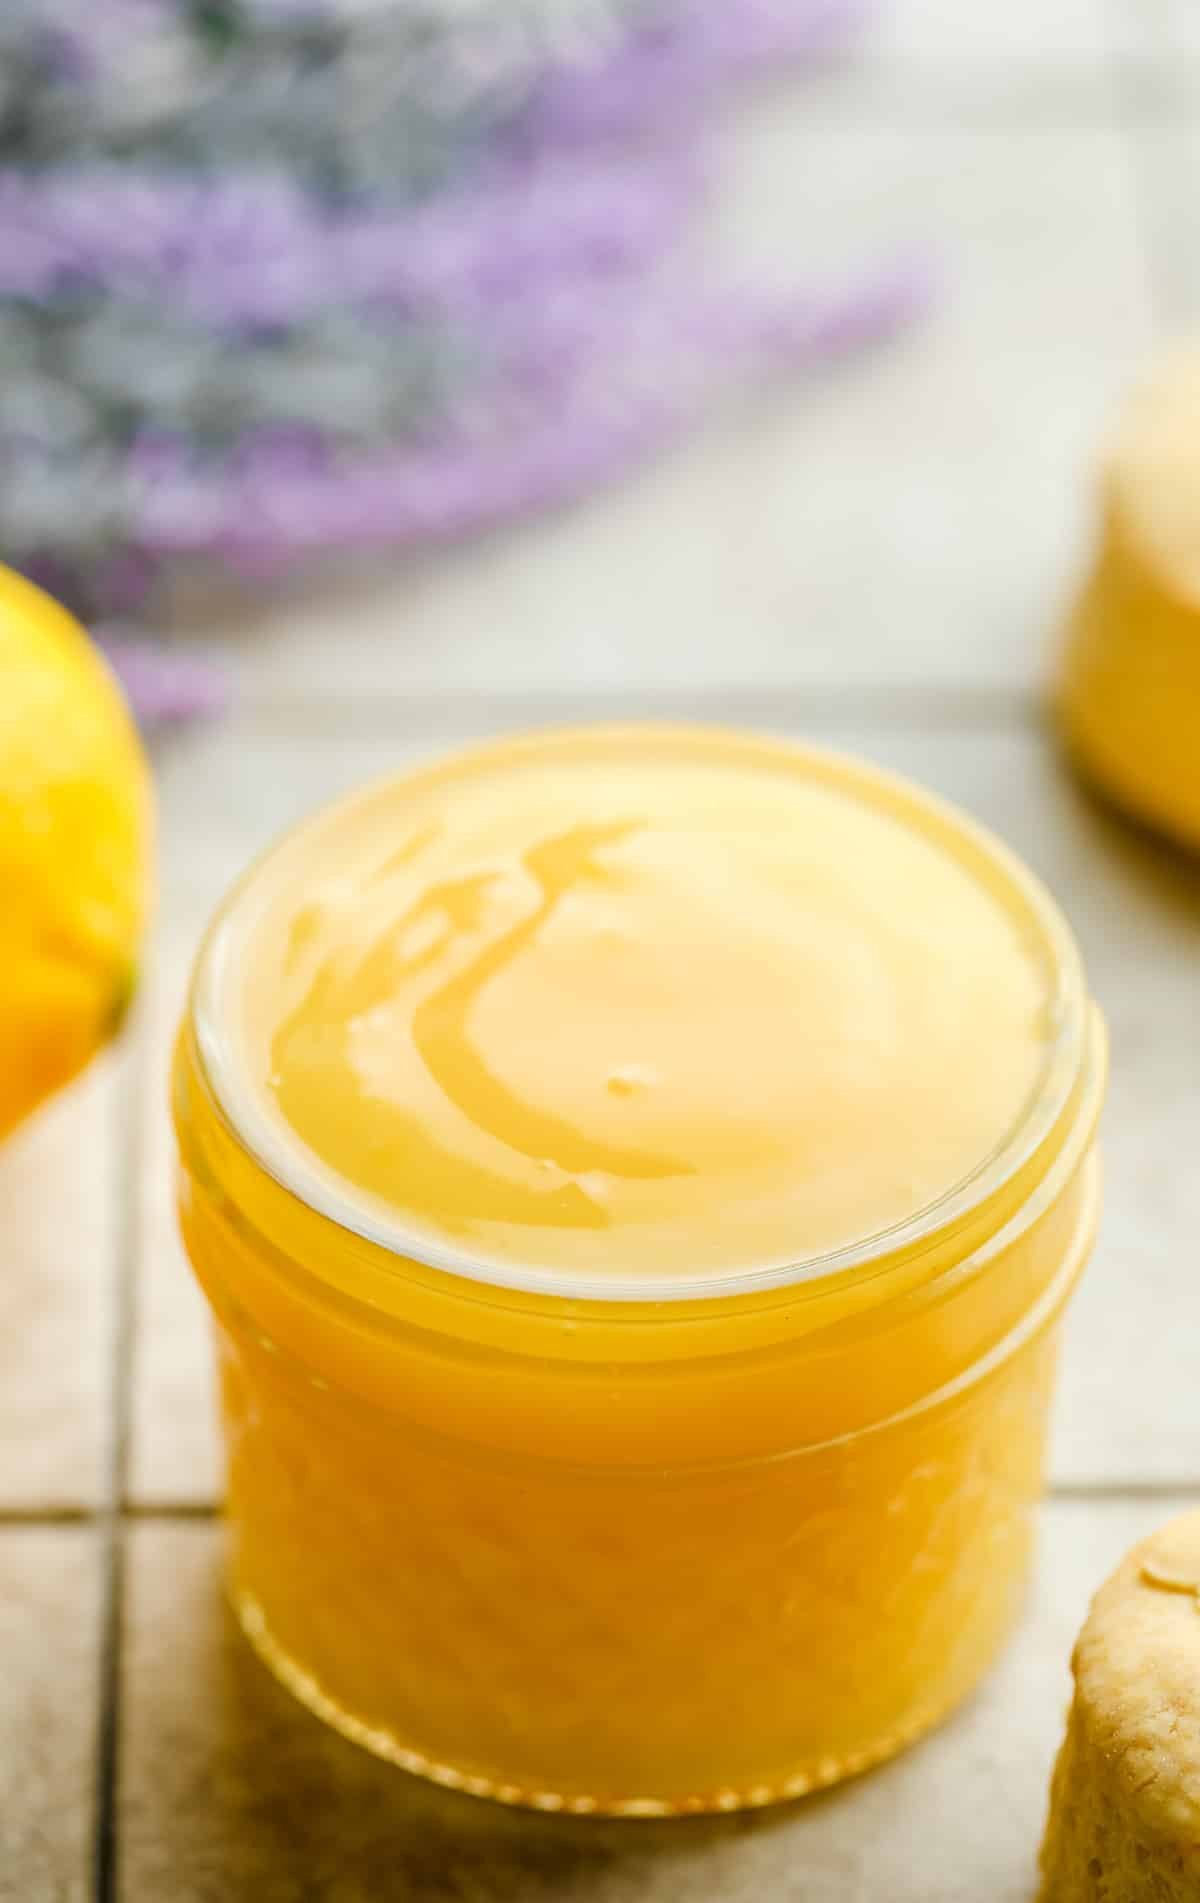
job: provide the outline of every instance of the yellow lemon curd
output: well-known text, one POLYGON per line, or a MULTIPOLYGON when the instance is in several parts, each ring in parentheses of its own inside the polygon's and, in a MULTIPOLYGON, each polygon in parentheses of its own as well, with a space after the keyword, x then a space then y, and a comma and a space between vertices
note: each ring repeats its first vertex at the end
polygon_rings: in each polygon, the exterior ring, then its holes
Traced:
POLYGON ((1099 550, 1070 618, 1060 697, 1061 719, 1068 743, 1085 773, 1121 807, 1200 850, 1200 345, 1174 351, 1130 401, 1105 458, 1099 550))
POLYGON ((720 731, 631 727, 545 734, 483 747, 369 789, 302 826, 251 872, 224 907, 202 951, 175 1076, 184 1238, 216 1319, 228 1450, 232 1593, 246 1631, 270 1666, 312 1709, 373 1750, 447 1785, 546 1808, 641 1814, 759 1804, 834 1781, 895 1750, 943 1713, 979 1676, 1011 1619, 1026 1565, 1059 1316, 1092 1237, 1102 1040, 1069 933, 1046 895, 995 840, 904 782, 836 756, 720 731))

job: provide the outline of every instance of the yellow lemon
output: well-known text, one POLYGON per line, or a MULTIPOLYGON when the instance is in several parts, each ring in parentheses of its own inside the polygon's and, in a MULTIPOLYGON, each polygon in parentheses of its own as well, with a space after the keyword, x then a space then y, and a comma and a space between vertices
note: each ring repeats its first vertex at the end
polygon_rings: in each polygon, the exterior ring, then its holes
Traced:
POLYGON ((150 777, 135 728, 115 680, 83 631, 61 607, 22 577, 0 568, 0 1137, 51 1092, 75 1075, 118 1026, 133 988, 147 898, 151 827, 150 777))

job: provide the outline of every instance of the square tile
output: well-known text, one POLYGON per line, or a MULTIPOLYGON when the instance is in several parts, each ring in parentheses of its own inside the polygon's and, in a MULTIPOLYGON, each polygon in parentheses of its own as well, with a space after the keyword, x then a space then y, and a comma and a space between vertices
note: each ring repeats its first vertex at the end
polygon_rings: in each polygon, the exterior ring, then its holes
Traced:
POLYGON ((1169 336, 1196 332, 1200 324, 1200 222, 1196 210, 1200 188, 1200 20, 1196 22, 1196 58, 1182 69, 1170 67, 1170 83, 1178 89, 1174 99, 1130 129, 1131 153, 1138 186, 1148 263, 1163 327, 1169 336))
POLYGON ((843 287, 920 250, 936 254, 941 281, 927 316, 901 337, 827 370, 780 383, 609 492, 530 524, 406 562, 361 564, 335 582, 303 582, 273 601, 230 608, 221 627, 212 605, 178 606, 180 631, 211 632, 228 656, 242 693, 257 703, 341 706, 416 695, 694 690, 784 684, 1029 686, 1042 678, 1047 629, 1090 532, 1092 457, 1114 402, 1149 346, 1154 326, 1125 149, 1107 126, 974 125, 969 108, 922 119, 883 86, 851 77, 847 84, 782 93, 751 113, 731 147, 718 232, 773 283, 843 287))
POLYGON ((1200 53, 1200 21, 1191 0, 1103 0, 1108 32, 1119 53, 1167 63, 1178 60, 1181 54, 1200 53))
POLYGON ((1090 1594, 1127 1545, 1176 1509, 1167 1500, 1136 1505, 1059 1503, 1046 1509, 1035 1590, 1022 1628, 980 1693, 940 1731, 890 1766, 818 1799, 738 1818, 657 1824, 571 1820, 516 1813, 429 1787, 367 1757, 296 1706, 251 1655, 220 1598, 217 1527, 138 1525, 131 1539, 120 1813, 121 1903, 284 1903, 337 1897, 339 1903, 451 1903, 759 1903, 859 1903, 884 1896, 892 1903, 1027 1902, 1068 1690, 1068 1654, 1090 1594))
POLYGON ((220 1489, 220 1463, 215 1422, 208 1311, 186 1262, 175 1217, 175 1158, 168 1106, 170 1060, 187 982, 192 946, 177 925, 160 931, 144 1014, 147 1055, 141 1117, 141 1155, 136 1216, 138 1239, 134 1340, 131 1361, 131 1426, 126 1477, 127 1496, 141 1507, 185 1504, 216 1499, 220 1489))
POLYGON ((918 778, 968 808, 1012 845, 1046 881, 1078 934, 1093 989, 1108 1022, 1111 1048, 1109 1090, 1102 1132, 1104 1203, 1097 1249, 1067 1318, 1050 1476, 1069 1485, 1200 1484, 1200 1387, 1194 1377, 1194 1345, 1200 1325, 1195 1239, 1200 1232, 1200 1178, 1190 1164, 1200 1120, 1200 1073, 1195 1062, 1200 934, 1200 868, 1111 817, 1080 792, 1060 763, 1049 735, 1018 730, 1009 733, 916 735, 864 731, 847 742, 918 778))
POLYGON ((109 1445, 108 1403, 117 1240, 118 1154, 123 1103, 119 1059, 110 1053, 15 1131, 0 1148, 0 1207, 4 1212, 4 1267, 0 1282, 0 1507, 60 1508, 95 1503, 101 1492, 109 1445))
POLYGON ((84 1903, 89 1896, 94 1773, 92 1755, 97 1723, 98 1674, 97 1669, 99 1557, 93 1532, 78 1528, 28 1527, 0 1529, 0 1789, 0 1903, 84 1903))
POLYGON ((961 70, 977 62, 1016 62, 1026 71, 1056 63, 1099 62, 1107 44, 1105 0, 1051 0, 1050 4, 1027 0, 1005 7, 965 7, 952 0, 884 0, 863 36, 871 51, 930 61, 961 70))
MULTIPOLYGON (((864 753, 923 781, 976 813, 1030 861, 1057 894, 1080 936, 1091 979, 1112 1031, 1112 1073, 1105 1129, 1106 1206, 1096 1255, 1069 1318, 1053 1466, 1054 1477, 1068 1484, 1200 1483, 1200 1391, 1194 1378, 1193 1347, 1200 1309, 1194 1274, 1195 1238, 1200 1232, 1200 1179, 1188 1164, 1200 1118, 1200 1078, 1194 1060, 1196 972, 1200 967, 1200 871, 1095 809, 1060 767, 1049 737, 1020 726, 986 725, 975 731, 824 713, 821 722, 805 718, 805 695, 763 697, 756 721, 864 753), (1120 1342, 1121 1406, 1112 1405, 1120 1342)), ((351 785, 460 738, 468 729, 457 712, 423 729, 340 737, 283 734, 235 724, 193 738, 168 765, 163 784, 166 835, 165 902, 174 921, 158 976, 149 1092, 136 1354, 132 1489, 137 1500, 209 1500, 216 1483, 207 1325, 175 1238, 165 1074, 183 975, 205 915, 249 856, 284 824, 351 785)), ((506 713, 479 714, 474 731, 503 723, 506 713)))
POLYGON ((188 1267, 179 1237, 175 1211, 175 1149, 169 1114, 170 1061, 197 944, 218 900, 253 855, 284 827, 361 779, 413 755, 414 741, 344 739, 332 745, 270 735, 232 722, 194 730, 163 752, 159 774, 162 838, 159 875, 162 921, 150 958, 144 1014, 147 1051, 140 1110, 142 1154, 136 1217, 138 1236, 128 1495, 141 1508, 212 1501, 220 1490, 220 1459, 214 1420, 214 1384, 207 1308, 188 1267))

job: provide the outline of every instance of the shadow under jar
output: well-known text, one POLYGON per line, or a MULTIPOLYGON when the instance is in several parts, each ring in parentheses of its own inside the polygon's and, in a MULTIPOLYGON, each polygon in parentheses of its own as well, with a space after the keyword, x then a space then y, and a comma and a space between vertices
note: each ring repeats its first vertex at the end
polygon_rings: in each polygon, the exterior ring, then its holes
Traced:
POLYGON ((718 730, 631 728, 564 731, 487 745, 366 790, 299 827, 252 870, 220 911, 202 950, 177 1055, 175 1090, 184 1240, 215 1317, 228 1456, 230 1589, 245 1632, 270 1667, 310 1709, 371 1750, 443 1784, 538 1808, 643 1815, 761 1805, 835 1782, 895 1752, 942 1716, 979 1679, 1014 1617, 1027 1569, 1061 1314, 1093 1238, 1104 1039, 1069 932, 1048 896, 1000 844, 953 810, 892 776, 831 754, 718 730))

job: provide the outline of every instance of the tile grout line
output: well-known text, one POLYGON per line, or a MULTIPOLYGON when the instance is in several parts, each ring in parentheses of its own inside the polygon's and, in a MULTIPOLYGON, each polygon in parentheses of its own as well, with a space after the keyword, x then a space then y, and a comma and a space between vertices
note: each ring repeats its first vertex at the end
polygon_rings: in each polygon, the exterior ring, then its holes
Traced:
MULTIPOLYGON (((99 1508, 77 1505, 38 1507, 0 1507, 0 1533, 63 1526, 93 1526, 106 1534, 115 1520, 127 1529, 130 1525, 214 1524, 222 1518, 223 1508, 217 1500, 189 1499, 143 1501, 125 1501, 114 1515, 106 1505, 99 1508)), ((1070 1480, 1048 1483, 1042 1496, 1042 1504, 1114 1503, 1173 1498, 1200 1492, 1200 1474, 1189 1476, 1070 1480)))
POLYGON ((38 1528, 51 1528, 61 1526, 94 1526, 100 1517, 101 1510, 97 1506, 80 1503, 53 1503, 44 1506, 22 1504, 0 1505, 0 1531, 25 1527, 38 1528))
POLYGON ((112 1308, 109 1345, 108 1452, 102 1502, 95 1517, 100 1545, 101 1596, 99 1678, 94 1769, 91 1883, 93 1903, 115 1903, 117 1888, 117 1826, 116 1815, 125 1579, 125 1517, 122 1510, 129 1454, 136 1259, 139 1245, 140 1164, 142 1151, 142 1100, 148 1032, 144 1010, 135 1014, 121 1080, 112 1171, 116 1203, 111 1280, 112 1308))
POLYGON ((1044 1498, 1049 1502, 1097 1504, 1149 1501, 1187 1496, 1200 1492, 1200 1477, 1181 1478, 1125 1480, 1064 1481, 1048 1486, 1044 1498))
POLYGON ((994 685, 923 688, 910 683, 879 685, 823 682, 714 682, 687 689, 652 683, 630 688, 611 686, 442 690, 414 689, 411 693, 389 692, 364 698, 354 694, 282 695, 244 685, 235 695, 230 721, 251 731, 295 739, 328 732, 331 714, 343 715, 357 733, 388 733, 402 726, 458 733, 478 723, 489 726, 646 718, 663 721, 695 720, 808 722, 815 732, 825 725, 848 724, 885 728, 915 726, 963 731, 1002 731, 1044 723, 1046 698, 1040 690, 994 685))

